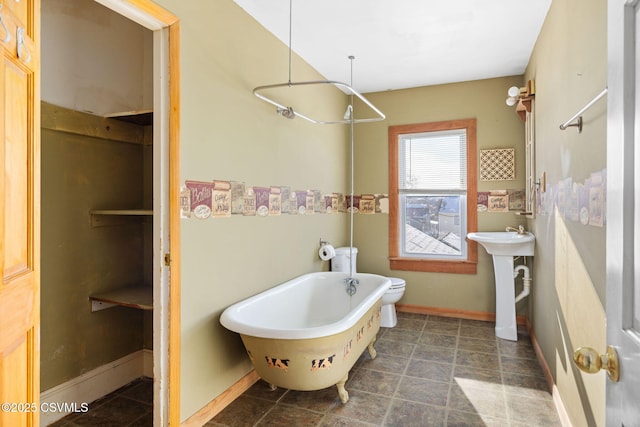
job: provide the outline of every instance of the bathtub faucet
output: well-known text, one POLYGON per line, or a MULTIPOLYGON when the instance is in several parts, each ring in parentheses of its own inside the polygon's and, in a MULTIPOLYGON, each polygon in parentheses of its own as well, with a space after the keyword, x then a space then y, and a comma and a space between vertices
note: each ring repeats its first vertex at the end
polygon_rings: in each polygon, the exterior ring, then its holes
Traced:
POLYGON ((344 280, 346 285, 346 292, 347 292, 349 296, 353 296, 357 291, 356 285, 360 283, 359 282, 356 278, 349 277, 344 280))
POLYGON ((525 234, 526 231, 524 227, 525 226, 519 225, 517 229, 513 227, 506 227, 506 231, 514 231, 518 233, 519 234, 525 234))

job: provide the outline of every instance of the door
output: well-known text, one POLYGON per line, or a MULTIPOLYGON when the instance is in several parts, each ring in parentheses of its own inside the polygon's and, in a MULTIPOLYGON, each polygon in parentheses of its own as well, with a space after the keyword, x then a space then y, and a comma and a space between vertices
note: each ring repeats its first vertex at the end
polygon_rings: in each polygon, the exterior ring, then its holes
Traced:
POLYGON ((39 405, 39 265, 40 233, 39 212, 40 208, 39 119, 39 39, 40 7, 39 0, 6 0, 0 6, 0 37, 3 53, 0 68, 0 131, 3 135, 0 161, 3 171, 0 175, 0 269, 2 276, 0 287, 0 401, 2 405, 0 412, 0 426, 37 426, 39 405))
POLYGON ((609 0, 608 31, 608 109, 607 152, 607 234, 606 242, 607 270, 607 340, 618 352, 620 372, 619 382, 607 381, 607 426, 640 426, 640 420, 640 310, 640 120, 634 120, 640 113, 640 6, 638 0, 609 0))

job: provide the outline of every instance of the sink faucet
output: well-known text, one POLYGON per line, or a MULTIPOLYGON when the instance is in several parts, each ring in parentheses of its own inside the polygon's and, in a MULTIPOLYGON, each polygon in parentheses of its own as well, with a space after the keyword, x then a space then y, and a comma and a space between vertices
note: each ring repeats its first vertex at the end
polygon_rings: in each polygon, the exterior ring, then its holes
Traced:
POLYGON ((511 226, 506 227, 506 231, 514 231, 518 233, 519 234, 525 234, 526 231, 524 227, 525 226, 519 225, 518 228, 510 227, 511 226))

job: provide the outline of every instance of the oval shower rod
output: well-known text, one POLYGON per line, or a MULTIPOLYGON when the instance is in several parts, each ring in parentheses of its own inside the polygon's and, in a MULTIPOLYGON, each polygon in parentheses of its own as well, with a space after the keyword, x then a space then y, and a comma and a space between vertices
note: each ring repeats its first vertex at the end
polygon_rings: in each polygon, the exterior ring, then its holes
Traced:
POLYGON ((361 94, 352 87, 353 81, 353 64, 354 56, 349 56, 351 63, 351 85, 333 80, 318 80, 312 81, 292 82, 292 38, 293 0, 289 0, 289 38, 288 49, 289 53, 288 58, 288 82, 283 83, 260 86, 253 89, 253 94, 257 97, 277 108, 277 113, 286 118, 291 119, 299 117, 315 124, 345 124, 374 122, 383 120, 387 117, 368 100, 361 94), (293 109, 291 106, 286 106, 270 98, 259 92, 264 90, 287 87, 302 86, 308 86, 310 85, 332 85, 347 92, 347 94, 351 99, 351 103, 343 120, 320 120, 314 119, 293 109), (358 119, 354 119, 353 108, 353 96, 357 97, 375 113, 377 117, 358 119))
POLYGON ((569 127, 577 127, 580 134, 582 130, 582 114, 594 105, 596 102, 607 94, 607 87, 595 97, 581 109, 569 119, 558 127, 562 130, 566 130, 569 127), (577 123, 571 123, 576 120, 577 118, 577 123))
POLYGON ((366 98, 348 84, 336 81, 326 80, 317 80, 315 81, 291 82, 260 86, 253 89, 253 94, 257 97, 270 104, 277 107, 277 111, 285 117, 292 119, 296 116, 316 124, 340 124, 363 123, 381 121, 387 117, 366 98), (314 119, 293 109, 292 107, 288 107, 260 93, 260 91, 265 90, 284 87, 303 86, 309 85, 332 85, 340 89, 346 90, 348 95, 353 95, 359 99, 378 115, 377 117, 357 119, 353 118, 343 120, 327 121, 314 119))

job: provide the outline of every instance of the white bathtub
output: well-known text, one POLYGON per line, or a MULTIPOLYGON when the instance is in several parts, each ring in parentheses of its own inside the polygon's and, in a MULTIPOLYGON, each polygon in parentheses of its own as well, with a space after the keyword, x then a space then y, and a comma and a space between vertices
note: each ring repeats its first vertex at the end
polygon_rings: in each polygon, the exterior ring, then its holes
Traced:
POLYGON ((348 296, 344 280, 349 276, 335 271, 305 274, 230 306, 223 312, 220 321, 224 327, 240 334, 248 354, 258 374, 271 385, 294 390, 317 390, 336 385, 342 402, 346 403, 349 394, 343 389, 348 373, 364 350, 369 347, 370 355, 375 358, 373 346, 379 327, 382 294, 392 285, 388 278, 376 275, 359 273, 354 276, 359 282, 355 295, 348 296))

